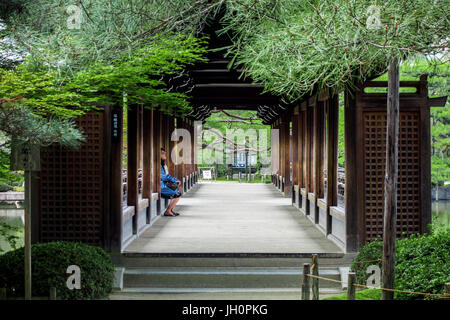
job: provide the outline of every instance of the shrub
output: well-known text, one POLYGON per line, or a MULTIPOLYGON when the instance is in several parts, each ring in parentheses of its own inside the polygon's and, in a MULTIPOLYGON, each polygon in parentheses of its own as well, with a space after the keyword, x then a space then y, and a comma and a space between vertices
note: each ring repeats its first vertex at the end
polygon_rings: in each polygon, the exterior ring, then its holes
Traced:
POLYGON ((371 265, 377 265, 381 268, 381 262, 361 262, 364 261, 373 261, 382 258, 383 242, 378 239, 377 240, 369 242, 361 248, 354 260, 352 262, 351 271, 356 273, 356 282, 360 284, 365 284, 370 274, 366 273, 367 268, 371 265))
MULTIPOLYGON (((439 231, 431 235, 412 235, 411 238, 398 240, 398 246, 396 254, 396 263, 395 270, 396 274, 395 283, 395 288, 401 290, 444 294, 444 286, 446 282, 450 282, 450 229, 439 231)), ((401 299, 420 299, 424 296, 396 293, 396 298, 401 299)), ((430 297, 426 299, 436 299, 436 297, 430 297)))
MULTIPOLYGON (((441 229, 430 235, 412 235, 408 238, 400 239, 396 241, 395 272, 395 289, 409 291, 444 294, 444 286, 446 282, 450 282, 450 229, 441 229)), ((382 258, 382 241, 374 241, 365 245, 360 251, 354 261, 372 260, 382 258)), ((366 263, 358 264, 352 263, 351 269, 356 273, 357 283, 364 284, 369 275, 366 273, 366 269, 371 263, 366 263)), ((419 295, 400 293, 395 293, 395 298, 411 300, 416 299, 435 299, 438 297, 426 297, 419 295)))
POLYGON ((0 182, 0 192, 5 192, 9 191, 13 189, 13 187, 6 183, 0 182))
MULTIPOLYGON (((48 296, 50 287, 56 287, 58 298, 63 299, 98 299, 106 297, 112 290, 114 275, 114 268, 112 264, 110 256, 101 248, 80 243, 59 241, 32 245, 32 296, 48 296), (76 265, 80 267, 81 275, 81 289, 68 290, 66 283, 70 274, 65 273, 70 265, 76 265)), ((0 256, 0 287, 6 287, 10 296, 24 296, 24 248, 20 248, 0 256)))

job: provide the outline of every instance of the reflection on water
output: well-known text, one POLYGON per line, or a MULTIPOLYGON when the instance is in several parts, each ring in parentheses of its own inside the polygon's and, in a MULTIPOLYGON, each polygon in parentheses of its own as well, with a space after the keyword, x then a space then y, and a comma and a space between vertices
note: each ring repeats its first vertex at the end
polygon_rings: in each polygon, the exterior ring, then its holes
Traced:
POLYGON ((11 230, 5 230, 6 234, 5 236, 0 233, 0 254, 4 252, 8 251, 12 249, 9 244, 9 242, 5 238, 9 236, 14 236, 18 237, 16 245, 17 248, 24 246, 24 226, 23 221, 21 217, 0 217, 0 225, 0 229, 2 229, 1 224, 5 224, 15 229, 11 230))
POLYGON ((439 202, 433 201, 432 204, 432 210, 433 218, 436 219, 436 223, 445 225, 450 228, 450 201, 446 200, 448 201, 437 201, 439 202))

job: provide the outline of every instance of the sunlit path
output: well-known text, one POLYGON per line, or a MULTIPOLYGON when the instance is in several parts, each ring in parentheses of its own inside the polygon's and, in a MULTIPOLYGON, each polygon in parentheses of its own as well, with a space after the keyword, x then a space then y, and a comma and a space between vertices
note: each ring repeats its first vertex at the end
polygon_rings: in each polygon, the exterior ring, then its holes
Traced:
POLYGON ((198 185, 181 199, 180 204, 176 209, 182 214, 176 218, 162 217, 124 250, 128 252, 166 253, 333 253, 342 251, 314 227, 312 223, 291 205, 291 199, 283 197, 272 185, 264 184, 212 183, 203 183, 198 185))

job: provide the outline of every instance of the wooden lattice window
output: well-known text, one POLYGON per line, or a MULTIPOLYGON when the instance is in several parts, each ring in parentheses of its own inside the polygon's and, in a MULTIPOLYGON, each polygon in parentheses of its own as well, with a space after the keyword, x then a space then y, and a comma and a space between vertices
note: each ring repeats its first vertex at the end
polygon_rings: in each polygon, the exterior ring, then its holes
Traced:
MULTIPOLYGON (((403 232, 407 235, 420 232, 420 125, 418 112, 401 112, 400 116, 399 139, 399 163, 398 192, 397 227, 397 236, 401 236, 403 232)), ((386 150, 386 112, 364 112, 364 148, 365 164, 364 171, 365 189, 364 193, 366 240, 372 240, 382 235, 383 229, 384 185, 386 150)))
POLYGON ((41 183, 40 194, 41 205, 40 210, 40 225, 41 241, 45 242, 58 240, 79 241, 94 245, 102 245, 103 185, 103 146, 104 142, 103 131, 103 113, 84 115, 76 121, 77 125, 82 127, 87 140, 78 151, 73 151, 56 146, 46 148, 41 151, 41 166, 40 179, 41 183))

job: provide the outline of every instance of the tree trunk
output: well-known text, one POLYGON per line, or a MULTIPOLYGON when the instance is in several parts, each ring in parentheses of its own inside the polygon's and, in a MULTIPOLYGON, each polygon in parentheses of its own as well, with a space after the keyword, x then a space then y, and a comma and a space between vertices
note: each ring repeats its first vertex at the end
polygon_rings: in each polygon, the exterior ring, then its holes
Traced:
MULTIPOLYGON (((392 58, 389 62, 389 71, 387 103, 387 112, 386 161, 384 218, 383 244, 382 279, 384 288, 394 289, 394 284, 395 245, 396 233, 397 195, 398 163, 398 144, 399 122, 399 63, 397 58, 392 58)), ((382 300, 392 300, 395 293, 388 291, 382 291, 382 300)))

